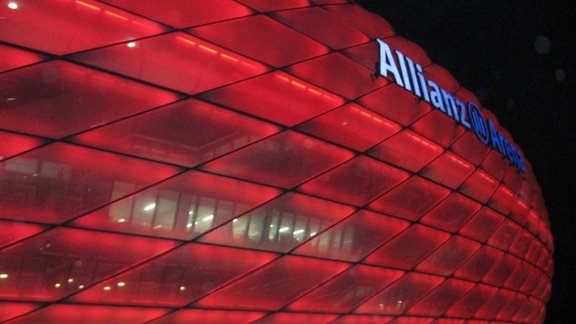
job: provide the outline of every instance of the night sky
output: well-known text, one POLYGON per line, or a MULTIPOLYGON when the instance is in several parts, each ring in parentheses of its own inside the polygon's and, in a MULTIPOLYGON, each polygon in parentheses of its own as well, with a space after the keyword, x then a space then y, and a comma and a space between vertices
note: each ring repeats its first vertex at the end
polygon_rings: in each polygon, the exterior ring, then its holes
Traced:
POLYGON ((506 0, 358 0, 360 4, 386 18, 400 35, 420 45, 434 62, 448 69, 463 86, 473 91, 485 106, 495 113, 503 127, 508 129, 531 163, 543 191, 552 226, 556 249, 552 299, 549 303, 547 323, 574 323, 576 319, 576 263, 573 248, 575 243, 576 171, 576 81, 576 1, 506 0))

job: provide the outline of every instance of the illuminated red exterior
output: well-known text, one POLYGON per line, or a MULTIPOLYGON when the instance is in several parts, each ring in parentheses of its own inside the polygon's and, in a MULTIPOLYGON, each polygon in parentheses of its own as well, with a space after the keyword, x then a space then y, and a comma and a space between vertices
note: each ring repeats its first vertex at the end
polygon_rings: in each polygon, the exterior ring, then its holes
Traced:
POLYGON ((542 323, 551 289, 553 244, 542 196, 528 163, 525 174, 495 150, 481 143, 475 134, 388 79, 376 76, 378 37, 424 66, 424 73, 459 99, 479 101, 444 69, 432 63, 421 48, 397 35, 385 20, 346 0, 162 0, 49 0, 1 0, 0 5, 0 322, 19 323, 55 322, 134 323, 428 323, 542 323))

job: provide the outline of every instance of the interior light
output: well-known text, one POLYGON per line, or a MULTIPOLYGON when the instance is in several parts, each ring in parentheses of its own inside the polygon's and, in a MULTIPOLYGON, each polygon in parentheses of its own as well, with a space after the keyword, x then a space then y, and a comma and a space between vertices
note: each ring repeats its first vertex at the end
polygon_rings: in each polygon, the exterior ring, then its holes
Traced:
POLYGON ((61 284, 59 283, 57 283, 53 286, 56 288, 60 288, 61 286, 61 284))
POLYGON ((79 284, 78 289, 83 289, 84 287, 84 285, 80 285, 79 284))
POLYGON ((125 282, 118 282, 117 285, 119 287, 124 287, 126 285, 125 282))
POLYGON ((126 220, 123 218, 122 218, 117 221, 120 223, 124 223, 126 220))
POLYGON ((233 218, 233 223, 235 223, 239 220, 236 218, 234 220, 233 218))
POLYGON ((136 47, 137 46, 136 42, 128 42, 127 45, 127 47, 132 48, 136 47))
POLYGON ((1 273, 0 275, 0 279, 6 279, 10 276, 6 273, 1 273))
POLYGON ((70 278, 66 281, 69 283, 75 282, 74 281, 74 279, 72 278, 70 278))
POLYGON ((179 289, 181 291, 183 291, 187 288, 184 286, 180 286, 179 289))
POLYGON ((111 287, 109 286, 105 286, 103 289, 103 290, 108 291, 112 290, 111 289, 111 287))
POLYGON ((7 6, 11 9, 14 10, 18 9, 19 7, 18 3, 17 3, 13 1, 9 2, 7 6))
POLYGON ((186 226, 188 228, 190 228, 194 225, 192 223, 188 223, 186 226))
POLYGON ((156 207, 156 203, 151 203, 144 207, 144 211, 148 211, 152 210, 156 207))
POLYGON ((289 229, 289 227, 281 227, 283 228, 279 229, 279 232, 287 232, 289 229))
POLYGON ((293 232, 294 236, 295 235, 301 234, 305 231, 302 229, 300 229, 293 232))
POLYGON ((201 220, 205 221, 209 221, 213 219, 214 217, 214 215, 209 215, 205 217, 201 220))
POLYGON ((309 234, 311 235, 309 236, 314 236, 318 233, 315 232, 313 232, 309 234))

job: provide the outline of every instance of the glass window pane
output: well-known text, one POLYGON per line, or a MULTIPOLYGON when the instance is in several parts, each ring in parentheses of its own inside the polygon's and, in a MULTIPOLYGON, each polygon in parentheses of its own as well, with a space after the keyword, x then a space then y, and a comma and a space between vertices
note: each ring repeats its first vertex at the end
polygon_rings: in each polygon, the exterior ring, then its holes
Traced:
POLYGON ((347 216, 353 212, 353 208, 299 194, 290 193, 282 196, 210 232, 198 240, 205 242, 259 249, 286 252, 312 237, 341 219, 347 216), (248 230, 238 230, 239 224, 248 224, 248 230), (320 224, 312 229, 311 223, 320 224), (234 231, 233 237, 229 234, 234 231))
POLYGON ((54 301, 79 291, 115 273, 172 249, 176 246, 175 242, 163 240, 118 235, 99 232, 64 228, 55 228, 11 247, 0 254, 0 270, 4 275, 2 279, 3 288, 0 292, 0 297, 12 300, 39 301, 54 301))
MULTIPOLYGON (((229 221, 235 217, 271 199, 280 194, 279 190, 196 171, 192 171, 174 178, 161 184, 120 200, 106 207, 91 213, 74 221, 73 225, 89 228, 97 228, 115 231, 189 240, 220 225, 229 221)), ((241 218, 235 219, 232 223, 234 235, 245 235, 247 223, 241 218)))
POLYGON ((79 302, 100 304, 104 303, 157 306, 183 306, 244 274, 269 262, 276 258, 276 254, 195 244, 188 244, 151 261, 133 270, 100 283, 73 296, 72 300, 79 302))
POLYGON ((168 178, 178 172, 176 168, 152 162, 135 159, 61 143, 55 143, 0 163, 0 174, 3 180, 0 184, 0 207, 2 217, 13 219, 34 221, 46 223, 61 223, 83 213, 102 206, 114 199, 115 182, 131 184, 132 191, 168 178), (40 170, 45 163, 49 163, 51 170, 49 174, 41 174, 40 170))

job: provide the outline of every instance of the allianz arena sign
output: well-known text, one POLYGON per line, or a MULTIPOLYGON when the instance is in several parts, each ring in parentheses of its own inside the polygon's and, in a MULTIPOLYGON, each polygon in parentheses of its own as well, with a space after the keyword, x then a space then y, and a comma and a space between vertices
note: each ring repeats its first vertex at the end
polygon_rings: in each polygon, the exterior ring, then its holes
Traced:
POLYGON ((501 134, 497 130, 494 122, 483 117, 478 104, 473 101, 465 103, 455 98, 447 91, 441 88, 432 80, 426 80, 421 64, 415 64, 413 60, 406 56, 400 51, 396 50, 394 55, 388 44, 383 40, 377 39, 379 47, 379 68, 378 73, 383 77, 394 76, 393 80, 400 86, 413 93, 444 113, 449 116, 461 125, 468 129, 473 129, 481 142, 488 144, 497 149, 512 162, 522 171, 526 169, 521 155, 517 149, 501 134))

